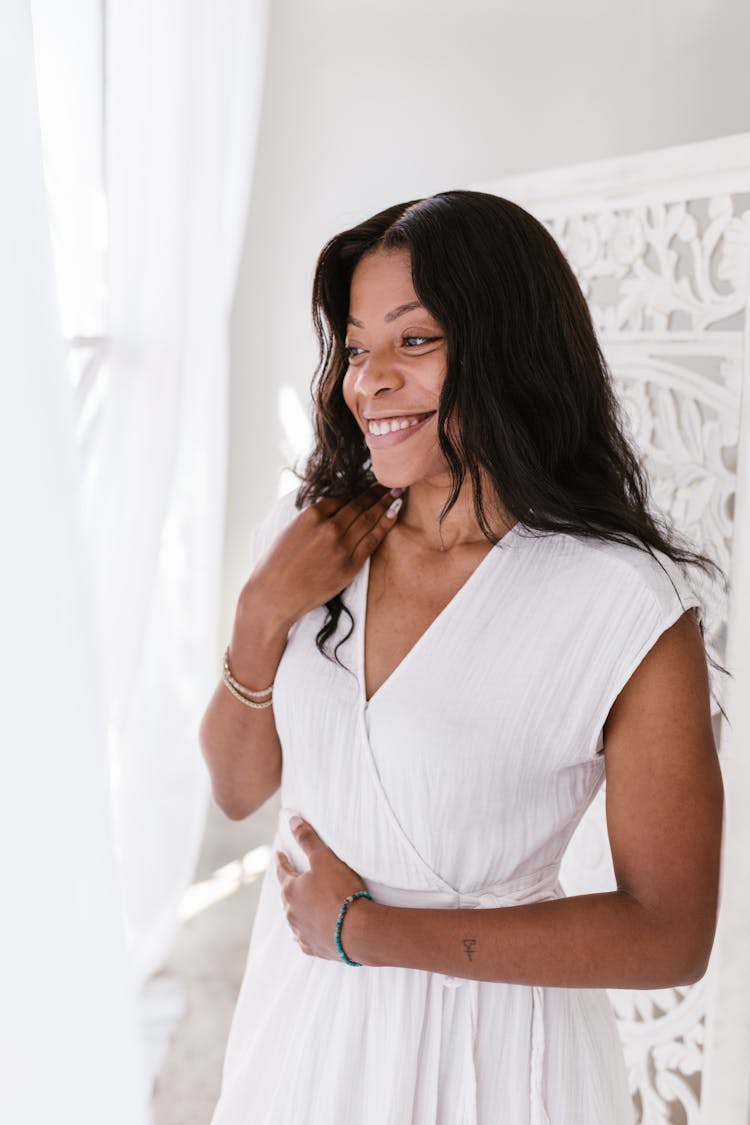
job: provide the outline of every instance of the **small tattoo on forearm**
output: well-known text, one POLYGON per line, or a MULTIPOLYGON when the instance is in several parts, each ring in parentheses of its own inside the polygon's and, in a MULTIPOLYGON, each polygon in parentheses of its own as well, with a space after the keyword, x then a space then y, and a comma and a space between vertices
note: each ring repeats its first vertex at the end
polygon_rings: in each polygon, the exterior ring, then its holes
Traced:
POLYGON ((477 941, 473 938, 465 938, 463 941, 464 948, 467 956, 470 961, 473 959, 473 955, 476 951, 477 941))

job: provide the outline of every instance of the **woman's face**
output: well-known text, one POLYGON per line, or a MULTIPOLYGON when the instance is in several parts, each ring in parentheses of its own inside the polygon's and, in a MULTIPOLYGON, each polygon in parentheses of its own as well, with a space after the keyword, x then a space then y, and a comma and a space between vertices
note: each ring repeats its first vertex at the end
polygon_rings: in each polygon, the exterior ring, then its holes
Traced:
POLYGON ((412 284, 410 253, 405 250, 378 250, 365 254, 354 270, 350 290, 350 311, 346 342, 349 365, 343 381, 343 397, 364 433, 376 479, 386 487, 407 486, 421 479, 444 477, 448 468, 437 439, 437 410, 447 365, 447 347, 443 327, 421 304, 412 284))

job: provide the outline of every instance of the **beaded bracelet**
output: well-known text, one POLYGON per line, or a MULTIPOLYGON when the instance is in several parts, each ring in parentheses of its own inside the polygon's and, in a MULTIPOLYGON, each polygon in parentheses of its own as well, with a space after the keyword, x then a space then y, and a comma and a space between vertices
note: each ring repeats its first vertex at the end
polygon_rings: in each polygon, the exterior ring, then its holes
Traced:
POLYGON ((271 694, 273 689, 273 682, 269 688, 257 691, 250 689, 239 683, 232 675, 229 666, 229 646, 227 646, 224 656, 223 667, 229 681, 235 688, 243 693, 250 698, 261 699, 271 694))
POLYGON ((256 709, 263 709, 272 706, 272 698, 268 698, 265 702, 255 702, 254 700, 272 696, 273 684, 268 688, 261 691, 254 691, 239 683, 232 674, 229 667, 229 646, 226 647, 223 663, 223 680, 229 691, 241 702, 247 706, 256 709))
POLYGON ((371 900, 371 895, 366 890, 356 892, 346 898, 342 904, 337 921, 335 936, 335 944, 341 959, 347 964, 353 967, 361 967, 361 963, 350 959, 346 954, 341 943, 341 931, 344 917, 349 905, 358 898, 365 897, 371 900))
POLYGON ((262 703, 259 703, 247 698, 236 689, 232 685, 224 675, 223 682, 232 695, 245 705, 254 709, 263 709, 272 706, 272 699, 262 703))

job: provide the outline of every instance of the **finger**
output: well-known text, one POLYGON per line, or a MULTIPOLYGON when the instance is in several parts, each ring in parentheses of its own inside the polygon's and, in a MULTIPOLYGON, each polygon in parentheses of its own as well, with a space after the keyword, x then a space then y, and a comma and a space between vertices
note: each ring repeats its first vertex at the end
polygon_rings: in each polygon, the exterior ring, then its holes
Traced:
POLYGON ((295 838, 308 856, 326 846, 312 826, 301 818, 297 817, 292 817, 289 822, 295 838))
POLYGON ((277 874, 281 883, 286 877, 295 876, 299 874, 294 868, 285 853, 281 852, 276 852, 277 864, 277 874))
POLYGON ((317 498, 310 507, 317 512, 321 513, 324 518, 329 518, 336 514, 343 505, 341 500, 335 498, 322 496, 317 498))
POLYGON ((391 490, 377 482, 365 491, 355 496, 332 517, 342 535, 348 536, 363 518, 367 518, 368 513, 379 510, 379 506, 385 501, 390 502, 393 498, 391 490))
POLYGON ((377 500, 361 510, 356 519, 352 521, 346 531, 347 544, 351 555, 359 561, 374 550, 393 524, 394 520, 387 515, 388 511, 397 499, 399 502, 393 512, 395 516, 403 501, 405 489, 395 488, 388 490, 379 496, 377 500), (357 549, 364 538, 376 531, 380 532, 379 536, 371 540, 372 546, 364 555, 356 556, 357 549))
POLYGON ((378 500, 385 487, 377 482, 361 493, 347 501, 342 498, 321 496, 316 498, 311 507, 328 518, 342 514, 345 518, 344 523, 340 530, 345 530, 348 525, 357 514, 363 508, 378 500))
POLYGON ((397 521, 396 517, 403 504, 403 497, 394 497, 390 491, 381 502, 364 515, 358 527, 352 529, 352 535, 356 534, 357 538, 350 550, 353 565, 360 567, 368 557, 374 553, 397 521))

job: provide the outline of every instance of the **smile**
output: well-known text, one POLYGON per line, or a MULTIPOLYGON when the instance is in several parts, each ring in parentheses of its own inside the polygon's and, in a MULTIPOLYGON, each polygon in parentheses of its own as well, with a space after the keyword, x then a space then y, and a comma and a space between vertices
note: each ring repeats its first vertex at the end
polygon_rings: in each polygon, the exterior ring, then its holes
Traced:
POLYGON ((428 414, 388 419, 372 420, 368 422, 368 432, 364 437, 369 448, 379 448, 394 445, 407 440, 417 431, 423 427, 435 413, 434 411, 428 414))

